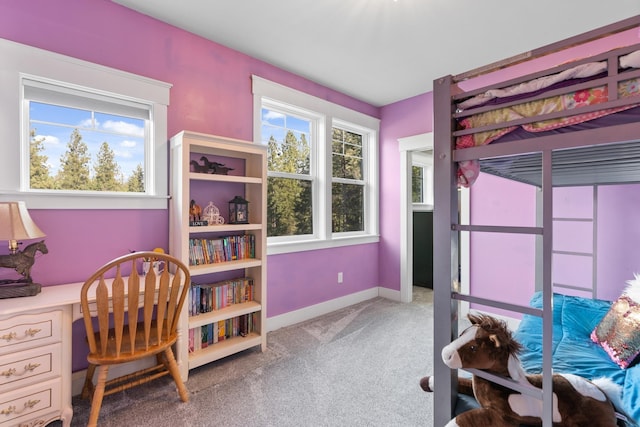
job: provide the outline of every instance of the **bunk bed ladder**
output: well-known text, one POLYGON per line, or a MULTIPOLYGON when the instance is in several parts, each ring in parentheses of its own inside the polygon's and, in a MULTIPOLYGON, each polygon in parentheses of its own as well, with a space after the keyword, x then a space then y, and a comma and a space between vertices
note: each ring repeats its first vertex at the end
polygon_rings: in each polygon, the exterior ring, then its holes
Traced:
POLYGON ((590 223, 592 239, 591 242, 591 248, 583 250, 570 251, 553 249, 552 254, 579 258, 589 258, 591 262, 591 280, 589 286, 572 283, 565 283, 553 282, 554 289, 564 289, 576 291, 583 293, 588 293, 591 298, 597 299, 597 237, 598 185, 592 185, 592 208, 591 217, 553 217, 554 225, 567 224, 590 223))

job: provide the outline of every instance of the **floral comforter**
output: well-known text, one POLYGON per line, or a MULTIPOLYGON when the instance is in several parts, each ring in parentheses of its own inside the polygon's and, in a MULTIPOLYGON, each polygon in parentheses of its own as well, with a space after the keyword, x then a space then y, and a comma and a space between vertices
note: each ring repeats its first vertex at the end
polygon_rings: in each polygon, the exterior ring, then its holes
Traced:
MULTIPOLYGON (((526 102, 468 116, 458 122, 463 129, 469 129, 562 111, 576 110, 576 114, 565 117, 529 123, 519 126, 532 133, 547 131, 578 124, 636 107, 639 103, 580 114, 579 108, 602 103, 608 101, 608 87, 604 85, 538 100, 526 102)), ((589 63, 566 72, 559 78, 560 74, 535 80, 509 88, 491 91, 465 101, 457 106, 462 109, 472 108, 497 97, 506 97, 529 92, 550 86, 561 79, 577 78, 595 74, 602 71, 603 63, 589 63), (579 69, 579 73, 574 71, 579 69)), ((486 145, 515 130, 518 126, 509 126, 503 128, 461 136, 456 139, 456 149, 486 145)), ((478 161, 464 161, 459 163, 458 176, 458 183, 468 188, 475 180, 479 172, 478 161)), ((618 98, 626 98, 640 95, 640 77, 621 81, 618 85, 618 98)), ((619 59, 622 65, 629 67, 640 67, 640 50, 619 59)))

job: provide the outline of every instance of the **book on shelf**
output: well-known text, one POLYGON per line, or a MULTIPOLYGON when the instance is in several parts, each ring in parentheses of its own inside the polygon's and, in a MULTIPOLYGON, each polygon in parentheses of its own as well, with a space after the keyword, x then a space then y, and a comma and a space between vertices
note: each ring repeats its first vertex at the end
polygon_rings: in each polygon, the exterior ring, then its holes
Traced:
POLYGON ((255 287, 253 279, 248 277, 244 277, 207 284, 199 284, 192 282, 188 296, 189 315, 196 315, 222 309, 229 306, 255 300, 255 287))
POLYGON ((189 331, 189 354, 209 347, 226 340, 239 337, 246 337, 251 333, 256 331, 257 321, 257 313, 251 313, 188 329, 189 331))
POLYGON ((232 261, 244 259, 255 258, 255 235, 249 234, 243 235, 234 235, 217 238, 189 238, 189 265, 200 265, 232 261))

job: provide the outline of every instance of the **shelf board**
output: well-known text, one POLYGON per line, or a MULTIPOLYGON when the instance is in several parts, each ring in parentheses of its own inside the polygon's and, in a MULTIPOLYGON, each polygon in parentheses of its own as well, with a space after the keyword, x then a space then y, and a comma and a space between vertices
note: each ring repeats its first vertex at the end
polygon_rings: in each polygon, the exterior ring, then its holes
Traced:
POLYGON ((195 315, 189 317, 189 329, 200 326, 243 315, 260 311, 262 307, 260 303, 255 301, 250 301, 244 303, 236 304, 217 310, 206 313, 202 313, 195 315))
POLYGON ((262 184, 262 178, 258 177, 228 175, 209 174, 204 173, 189 172, 189 180, 196 180, 218 182, 236 183, 249 184, 262 184))
POLYGON ((262 344, 262 337, 257 333, 252 333, 245 337, 236 337, 224 340, 200 350, 189 354, 189 370, 209 363, 236 353, 262 344))
POLYGON ((249 258, 246 259, 216 263, 189 266, 189 269, 192 276, 202 275, 206 274, 222 272, 253 267, 257 267, 262 265, 262 260, 257 258, 249 258))
POLYGON ((223 232, 235 232, 253 230, 262 230, 262 224, 256 223, 250 224, 224 224, 220 225, 198 226, 189 226, 189 233, 195 234, 200 233, 223 232))

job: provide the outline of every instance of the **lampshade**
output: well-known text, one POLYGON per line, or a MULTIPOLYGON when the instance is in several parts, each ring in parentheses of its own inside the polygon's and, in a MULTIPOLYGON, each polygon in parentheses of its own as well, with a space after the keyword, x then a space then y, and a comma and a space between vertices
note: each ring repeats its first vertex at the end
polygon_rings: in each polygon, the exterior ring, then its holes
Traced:
POLYGON ((46 236, 32 220, 27 210, 25 202, 21 201, 17 202, 0 202, 0 240, 16 241, 21 240, 38 238, 46 236))

